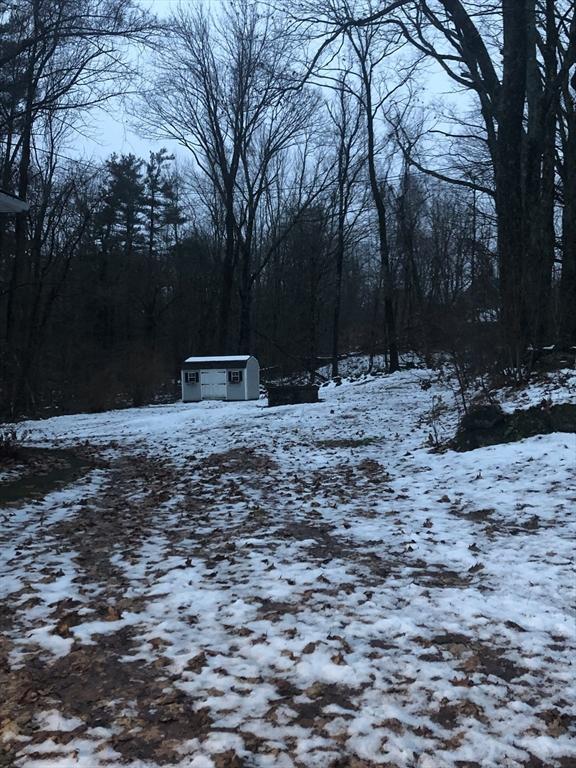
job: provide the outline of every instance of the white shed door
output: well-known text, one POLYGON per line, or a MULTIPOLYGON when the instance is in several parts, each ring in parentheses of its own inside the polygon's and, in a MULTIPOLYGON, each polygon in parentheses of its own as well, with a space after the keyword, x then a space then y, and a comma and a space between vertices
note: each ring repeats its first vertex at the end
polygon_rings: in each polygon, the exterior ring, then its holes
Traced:
POLYGON ((202 399, 226 399, 227 393, 227 385, 226 370, 203 370, 201 373, 201 389, 202 399))

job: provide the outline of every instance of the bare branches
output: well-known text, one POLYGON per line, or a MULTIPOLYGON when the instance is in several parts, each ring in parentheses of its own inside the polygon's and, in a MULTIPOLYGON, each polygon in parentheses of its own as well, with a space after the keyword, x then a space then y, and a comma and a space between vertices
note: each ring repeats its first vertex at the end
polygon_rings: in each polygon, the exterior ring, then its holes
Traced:
POLYGON ((241 2, 219 17, 202 9, 180 10, 171 23, 172 36, 158 51, 156 85, 147 95, 146 121, 154 132, 176 138, 190 150, 198 167, 210 181, 222 204, 225 217, 225 250, 220 322, 222 348, 228 345, 227 317, 236 269, 241 269, 239 290, 244 312, 240 343, 246 344, 250 333, 250 303, 253 284, 261 269, 255 266, 257 243, 262 222, 261 212, 274 185, 283 156, 289 157, 303 140, 318 102, 317 94, 308 89, 298 92, 291 88, 291 64, 293 59, 294 41, 271 11, 263 13, 248 3, 241 2))

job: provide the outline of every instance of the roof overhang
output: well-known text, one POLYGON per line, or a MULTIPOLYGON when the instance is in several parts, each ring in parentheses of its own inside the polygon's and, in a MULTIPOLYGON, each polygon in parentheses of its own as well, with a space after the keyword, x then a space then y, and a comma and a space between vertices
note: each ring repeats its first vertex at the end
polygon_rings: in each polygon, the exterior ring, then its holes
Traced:
POLYGON ((248 355, 230 355, 226 356, 215 356, 193 357, 187 358, 182 365, 182 370, 208 369, 245 368, 252 356, 248 355))
POLYGON ((0 190, 0 213, 8 213, 13 214, 22 213, 28 211, 29 207, 28 203, 15 196, 0 190))

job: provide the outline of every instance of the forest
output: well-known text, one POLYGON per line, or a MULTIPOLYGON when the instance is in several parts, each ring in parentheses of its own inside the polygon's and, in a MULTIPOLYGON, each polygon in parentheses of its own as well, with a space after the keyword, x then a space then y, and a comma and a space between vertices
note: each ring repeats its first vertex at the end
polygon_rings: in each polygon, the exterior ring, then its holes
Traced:
POLYGON ((352 351, 385 358, 388 372, 397 371, 402 352, 414 351, 428 360, 438 351, 455 355, 466 365, 521 379, 544 347, 571 348, 576 344, 576 13, 571 0, 389 0, 385 2, 334 0, 188 2, 158 17, 131 0, 2 0, 0 7, 0 188, 29 202, 29 211, 16 215, 0 214, 0 412, 9 418, 144 404, 174 394, 181 361, 190 354, 255 353, 267 378, 314 371, 328 363, 337 377, 341 358, 352 351), (126 112, 140 135, 164 147, 142 157, 118 152, 103 160, 87 159, 77 152, 78 138, 94 129, 100 110, 126 112))

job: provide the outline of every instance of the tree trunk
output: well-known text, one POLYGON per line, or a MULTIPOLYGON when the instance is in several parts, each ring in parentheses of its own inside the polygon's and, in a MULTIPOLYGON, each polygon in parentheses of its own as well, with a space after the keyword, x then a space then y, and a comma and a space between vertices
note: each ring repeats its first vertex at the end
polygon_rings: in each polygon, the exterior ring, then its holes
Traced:
POLYGON ((564 143, 564 167, 563 171, 564 189, 564 203, 562 215, 563 228, 562 239, 563 252, 560 291, 560 339, 562 344, 566 346, 576 345, 576 111, 572 110, 568 116, 566 134, 566 139, 564 143))
POLYGON ((344 191, 340 184, 339 195, 339 201, 338 222, 336 252, 336 277, 333 318, 332 335, 331 370, 333 378, 339 376, 339 351, 340 329, 340 319, 342 295, 342 286, 345 244, 344 232, 345 216, 343 204, 343 199, 344 191))
POLYGON ((229 325, 233 286, 236 247, 235 240, 233 205, 233 198, 229 195, 226 201, 225 228, 225 244, 224 257, 222 265, 221 288, 219 314, 218 347, 219 354, 225 354, 229 352, 229 325))
POLYGON ((523 293, 524 285, 524 265, 525 245, 524 210, 522 188, 522 154, 524 109, 526 90, 527 19, 525 4, 514 0, 502 0, 504 41, 502 82, 498 99, 498 127, 497 163, 495 167, 497 227, 503 330, 510 363, 518 370, 527 339, 526 316, 523 293))
POLYGON ((554 215, 555 211, 555 165, 556 119, 558 110, 557 68, 556 55, 557 39, 553 0, 546 0, 546 14, 545 35, 541 35, 544 63, 542 76, 538 59, 538 32, 534 0, 530 0, 528 14, 528 30, 526 96, 528 112, 524 157, 524 218, 526 229, 526 257, 524 281, 525 320, 527 340, 534 346, 538 347, 549 341, 551 313, 551 294, 555 247, 554 215))
POLYGON ((250 354, 252 338, 252 301, 253 293, 250 285, 246 286, 243 279, 243 285, 239 292, 240 304, 239 332, 238 337, 238 353, 243 354, 250 354))
POLYGON ((394 307, 391 269, 386 217, 386 208, 383 191, 380 187, 376 168, 374 115, 372 105, 371 83, 369 78, 365 72, 364 81, 366 103, 367 157, 371 192, 377 213, 380 263, 383 286, 384 320, 389 354, 389 373, 399 370, 399 358, 394 307))

